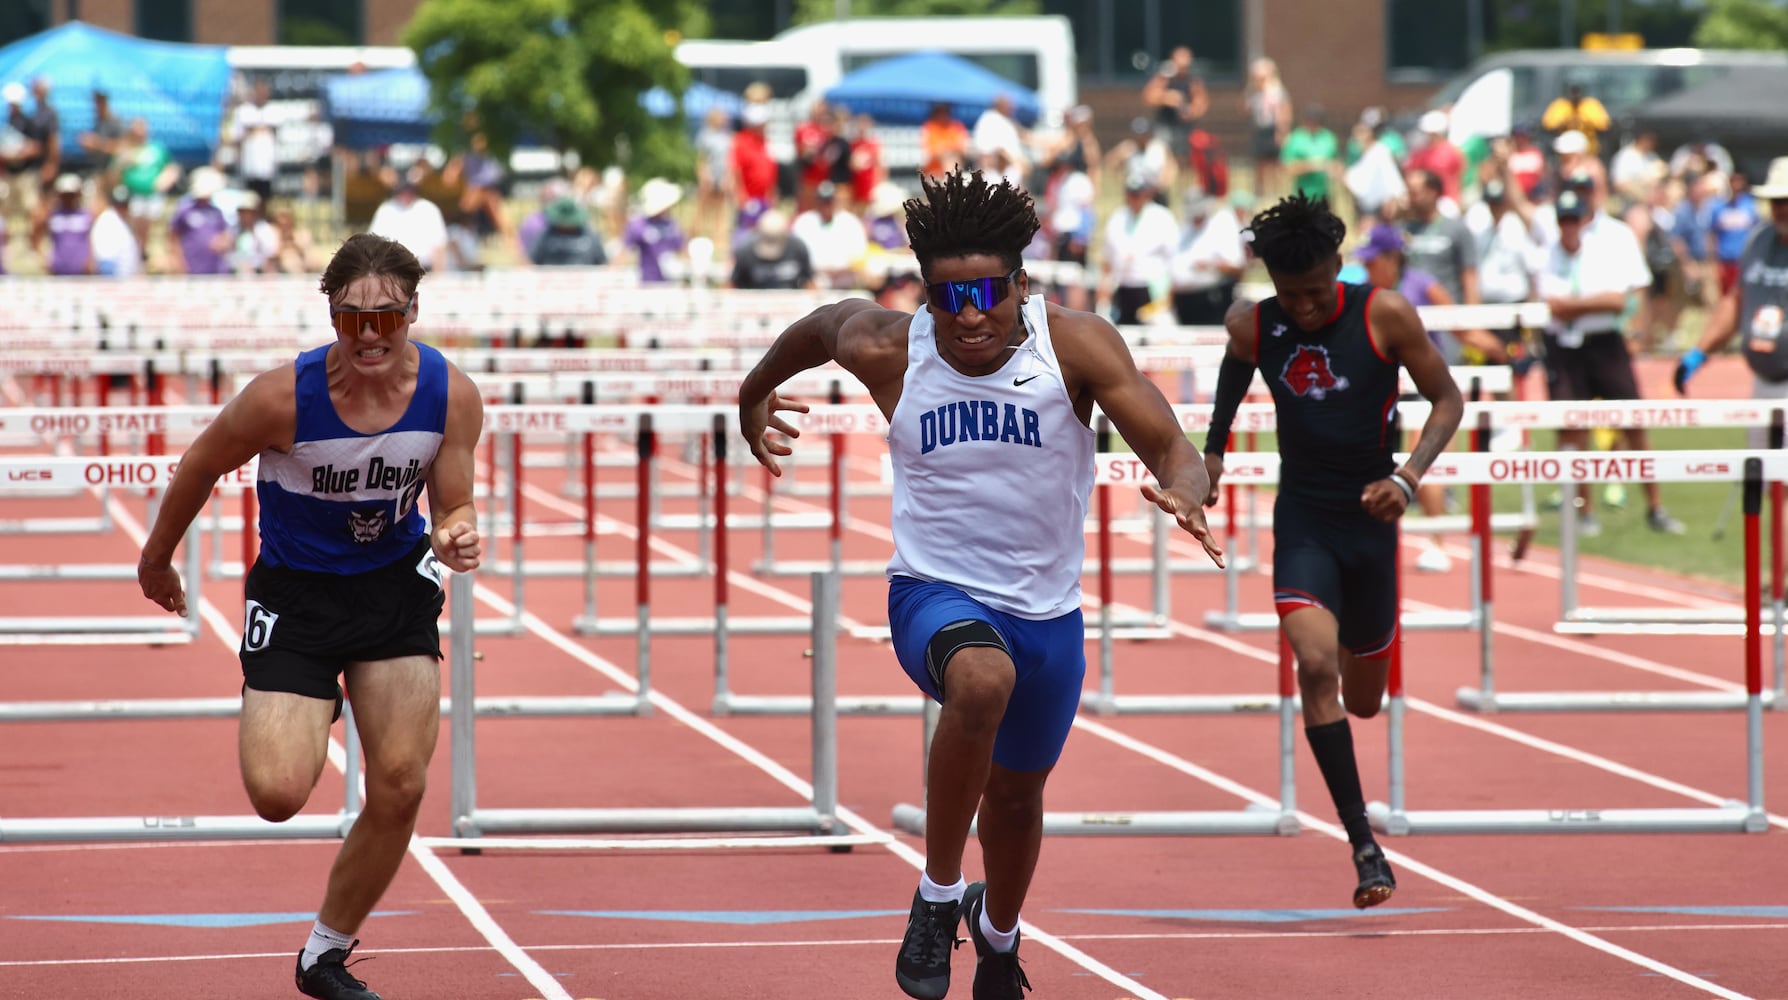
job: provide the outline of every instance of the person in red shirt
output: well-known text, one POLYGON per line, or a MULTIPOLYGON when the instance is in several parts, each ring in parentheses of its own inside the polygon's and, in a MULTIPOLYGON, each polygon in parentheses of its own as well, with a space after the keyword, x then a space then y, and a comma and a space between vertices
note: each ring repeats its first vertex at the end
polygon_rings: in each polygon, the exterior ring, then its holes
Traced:
POLYGON ((1545 153, 1534 140, 1531 125, 1517 124, 1511 131, 1512 149, 1507 156, 1507 169, 1521 191, 1530 201, 1535 198, 1539 187, 1545 176, 1547 163, 1545 153))
POLYGON ((869 114, 857 114, 853 121, 853 132, 849 148, 851 203, 852 207, 866 207, 874 201, 876 188, 887 176, 881 145, 874 133, 875 120, 869 114))
POLYGON ((1432 172, 1442 181, 1445 196, 1459 205, 1461 197, 1461 183, 1466 161, 1461 151, 1447 137, 1448 118, 1444 111, 1435 110, 1425 113, 1418 124, 1424 136, 1424 143, 1410 154, 1405 164, 1406 173, 1411 170, 1424 170, 1432 172))
POLYGON ((765 126, 768 120, 768 109, 765 104, 747 104, 741 114, 741 126, 735 134, 730 156, 738 207, 736 228, 750 229, 775 200, 778 166, 768 151, 765 136, 765 126))
POLYGON ((796 127, 794 135, 796 163, 800 171, 800 183, 798 195, 799 211, 807 211, 816 205, 815 192, 819 184, 829 179, 832 164, 825 154, 835 134, 832 110, 823 99, 816 99, 811 106, 808 119, 796 127))

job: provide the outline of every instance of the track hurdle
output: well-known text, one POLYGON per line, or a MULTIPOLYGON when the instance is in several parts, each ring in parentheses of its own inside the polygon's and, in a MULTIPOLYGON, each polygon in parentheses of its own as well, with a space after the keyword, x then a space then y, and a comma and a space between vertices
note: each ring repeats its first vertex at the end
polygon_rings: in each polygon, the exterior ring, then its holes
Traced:
MULTIPOLYGON (((1562 634, 1742 635, 1746 609, 1730 606, 1719 608, 1590 607, 1579 605, 1577 580, 1578 536, 1576 518, 1562 516, 1562 512, 1576 510, 1576 486, 1568 483, 1562 487, 1559 554, 1561 575, 1560 616, 1553 629, 1562 634)), ((1759 400, 1706 401, 1648 404, 1636 401, 1578 403, 1571 426, 1627 428, 1661 426, 1769 428, 1769 448, 1782 449, 1784 410, 1759 400)), ((1781 549, 1773 548, 1771 602, 1775 607, 1773 622, 1778 635, 1782 624, 1781 549)), ((1773 482, 1770 497, 1772 521, 1781 519, 1781 483, 1773 482)), ((1780 658, 1778 654, 1777 692, 1782 691, 1780 658)))
MULTIPOLYGON (((1235 811, 1044 812, 1043 833, 1047 836, 1128 836, 1297 835, 1301 826, 1296 814, 1295 767, 1297 722, 1295 668, 1289 643, 1281 636, 1279 647, 1278 693, 1276 699, 1279 722, 1278 759, 1281 790, 1276 808, 1251 805, 1235 811)), ((1276 700, 1270 696, 1255 699, 1188 701, 1180 710, 1188 714, 1229 714, 1272 711, 1276 700)), ((924 807, 901 802, 894 807, 891 820, 898 829, 917 835, 925 834, 926 813, 924 807)), ((921 773, 927 773, 931 745, 941 707, 927 698, 923 718, 924 762, 921 773)), ((970 835, 975 836, 977 824, 971 823, 970 835)))
MULTIPOLYGON (((201 628, 195 612, 187 616, 98 614, 0 617, 0 645, 159 645, 192 643, 201 628)), ((5 479, 0 493, 12 495, 63 494, 89 489, 165 485, 164 470, 170 460, 163 456, 129 457, 94 457, 17 455, 0 458, 5 479)), ((28 582, 45 581, 136 580, 135 564, 64 564, 0 566, 0 581, 28 582)), ((188 581, 202 581, 199 532, 197 525, 190 526, 182 543, 182 571, 188 581)))
MULTIPOLYGON (((1390 742, 1388 803, 1368 803, 1368 815, 1376 831, 1393 835, 1429 833, 1749 832, 1762 833, 1770 827, 1763 796, 1763 677, 1762 662, 1760 518, 1764 477, 1776 480, 1788 469, 1779 452, 1761 453, 1775 457, 1769 460, 1752 453, 1727 453, 1743 469, 1746 624, 1744 639, 1746 734, 1746 800, 1715 807, 1631 809, 1533 809, 1409 811, 1406 807, 1406 764, 1404 754, 1405 700, 1399 656, 1390 667, 1388 733, 1390 742)), ((1673 453, 1628 453, 1658 463, 1659 481, 1681 481, 1695 458, 1678 457, 1675 467, 1663 467, 1662 458, 1673 453)), ((1576 482, 1608 481, 1605 469, 1586 468, 1569 473, 1576 482)))
MULTIPOLYGON (((1772 447, 1779 455, 1784 413, 1751 400, 1648 403, 1643 401, 1494 403, 1484 407, 1498 425, 1543 428, 1682 426, 1713 428, 1770 426, 1772 447)), ((1553 627, 1565 634, 1744 635, 1748 613, 1744 608, 1576 608, 1575 517, 1563 516, 1560 522, 1560 589, 1567 616, 1553 627)), ((1608 691, 1499 692, 1491 659, 1484 657, 1477 686, 1458 688, 1455 702, 1464 709, 1484 712, 1736 710, 1747 706, 1746 694, 1736 691, 1608 691)), ((1769 622, 1762 627, 1772 635, 1773 679, 1762 694, 1765 707, 1780 708, 1788 704, 1784 689, 1785 654, 1783 633, 1784 553, 1781 524, 1783 483, 1773 477, 1770 483, 1771 539, 1769 622)), ((1670 466, 1693 476, 1669 481, 1725 482, 1742 468, 1742 462, 1708 453, 1681 452, 1681 457, 1708 460, 1670 466)), ((1567 501, 1560 511, 1568 512, 1578 483, 1538 476, 1534 482, 1558 481, 1567 501)), ((1612 461, 1631 452, 1603 454, 1599 464, 1624 471, 1633 467, 1612 461)), ((1598 452, 1563 453, 1594 463, 1598 452)), ((1530 456, 1511 456, 1517 462, 1530 456)))
MULTIPOLYGON (((768 837, 734 838, 723 846, 785 847, 811 843, 842 849, 857 843, 878 842, 882 839, 851 834, 837 815, 836 670, 836 624, 839 613, 839 582, 836 574, 812 574, 812 803, 805 807, 550 808, 481 809, 477 806, 475 700, 465 696, 476 689, 476 658, 470 630, 455 628, 451 644, 451 679, 452 837, 430 839, 429 844, 475 851, 487 848, 532 846, 524 838, 492 838, 502 834, 730 832, 808 834, 809 838, 768 837)), ((473 599, 473 579, 456 574, 448 584, 454 621, 471 619, 473 599)), ((572 847, 609 848, 619 846, 613 841, 573 841, 560 839, 550 842, 551 850, 572 847)), ((716 846, 710 839, 686 843, 654 838, 652 847, 716 846)), ((545 707, 534 715, 555 714, 545 707)), ((646 698, 643 685, 636 693, 646 698)))

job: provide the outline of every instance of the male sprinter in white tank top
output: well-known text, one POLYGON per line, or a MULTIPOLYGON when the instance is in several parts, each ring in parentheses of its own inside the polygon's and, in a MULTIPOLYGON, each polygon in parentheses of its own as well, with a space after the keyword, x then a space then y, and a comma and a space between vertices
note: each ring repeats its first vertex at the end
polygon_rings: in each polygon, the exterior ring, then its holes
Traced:
POLYGON ((765 433, 799 434, 777 411, 808 409, 774 392, 790 376, 834 360, 862 381, 888 419, 894 486, 889 612, 897 658, 917 686, 943 706, 928 758, 926 827, 927 859, 896 966, 896 979, 907 995, 924 1000, 945 997, 958 921, 965 919, 977 954, 975 1000, 1017 1000, 1030 986, 1016 956, 1020 910, 1039 856, 1045 780, 1059 756, 1079 704, 1085 667, 1080 581, 1088 500, 1094 476, 1093 406, 1098 405, 1163 487, 1145 486, 1142 492, 1200 540, 1214 561, 1223 559, 1201 515, 1208 472, 1158 388, 1138 371, 1124 342, 1106 319, 1033 299, 1020 256, 1040 226, 1030 196, 1004 182, 991 185, 979 170, 922 178, 922 196, 905 203, 908 236, 926 283, 926 303, 913 314, 881 309, 867 299, 849 299, 817 310, 785 330, 740 387, 740 428, 755 457, 775 475, 791 447, 765 433), (986 881, 965 885, 961 864, 969 828, 978 813, 986 881))
POLYGON ((187 614, 187 596, 170 560, 219 478, 256 457, 262 550, 244 580, 246 607, 240 657, 244 678, 238 752, 244 785, 257 814, 273 823, 288 820, 304 807, 326 761, 331 725, 340 712, 344 675, 366 757, 366 801, 336 857, 317 919, 294 967, 296 989, 317 1000, 380 1000, 347 967, 361 926, 394 878, 410 843, 439 729, 439 618, 444 602, 441 565, 460 573, 476 569, 482 556, 473 497, 476 444, 482 430, 482 402, 475 384, 436 349, 410 339, 424 269, 413 253, 395 241, 362 232, 346 239, 321 276, 336 339, 252 379, 186 450, 141 553, 138 578, 145 597, 170 612, 187 614), (426 493, 429 518, 421 516, 418 500, 426 493))

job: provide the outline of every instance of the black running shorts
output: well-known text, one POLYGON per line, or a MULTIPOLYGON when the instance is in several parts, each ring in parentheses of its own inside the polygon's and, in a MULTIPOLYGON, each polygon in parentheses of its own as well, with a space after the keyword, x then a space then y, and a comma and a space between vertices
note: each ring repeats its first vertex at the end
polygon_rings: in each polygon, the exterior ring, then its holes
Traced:
POLYGON ((340 695, 336 680, 348 664, 417 655, 441 657, 438 620, 445 604, 440 569, 426 535, 405 557, 381 568, 356 575, 338 575, 271 566, 257 559, 245 582, 246 613, 240 655, 246 687, 257 690, 287 692, 333 701, 340 695))
POLYGON ((1351 509, 1280 494, 1274 508, 1274 599, 1280 618, 1306 606, 1327 608, 1338 621, 1340 646, 1358 657, 1371 658, 1389 656, 1398 626, 1397 560, 1398 550, 1397 525, 1376 520, 1356 505, 1351 509))

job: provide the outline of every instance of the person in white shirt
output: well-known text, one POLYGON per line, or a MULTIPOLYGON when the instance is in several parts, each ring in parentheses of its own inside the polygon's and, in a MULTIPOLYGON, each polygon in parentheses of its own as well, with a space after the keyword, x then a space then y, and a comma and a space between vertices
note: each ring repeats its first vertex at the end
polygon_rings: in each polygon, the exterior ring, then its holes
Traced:
MULTIPOLYGON (((1640 398, 1631 356, 1620 324, 1632 295, 1649 284, 1649 274, 1635 281, 1630 264, 1596 243, 1587 232, 1592 211, 1587 198, 1574 188, 1565 188, 1554 203, 1560 239, 1547 250, 1537 278, 1539 297, 1549 307, 1551 319, 1543 336, 1549 394, 1553 400, 1626 400, 1640 398)), ((1662 507, 1657 483, 1643 483, 1648 505, 1647 524, 1655 531, 1682 535, 1685 528, 1662 507)), ((1588 430, 1559 430, 1560 449, 1581 450, 1588 444, 1588 430)), ((1579 529, 1590 537, 1601 532, 1586 490, 1579 529)), ((1647 450, 1649 437, 1642 427, 1620 431, 1627 448, 1647 450)))
POLYGON ((1193 195, 1187 199, 1187 221, 1168 266, 1175 320, 1183 326, 1221 325, 1229 307, 1234 301, 1236 288, 1246 266, 1246 251, 1242 242, 1241 225, 1233 211, 1218 198, 1210 195, 1193 195))
POLYGON ((1101 297, 1109 300, 1115 323, 1121 326, 1139 324, 1141 309, 1157 297, 1157 291, 1165 291, 1169 263, 1179 243, 1179 227, 1170 210, 1154 201, 1155 187, 1147 176, 1136 174, 1126 179, 1124 202, 1108 219, 1104 237, 1101 297))
POLYGON ((1016 170, 1021 177, 1028 174, 1030 164, 1021 132, 1014 119, 1014 105, 1009 95, 999 94, 994 100, 991 106, 978 117, 971 133, 971 150, 976 157, 981 168, 1005 175, 1008 170, 1016 170), (1002 164, 996 162, 996 156, 1003 153, 1008 163, 1002 164))
POLYGON ((430 271, 446 271, 448 238, 443 214, 433 202, 421 197, 413 174, 405 174, 389 197, 375 212, 368 231, 400 243, 411 250, 430 271))
POLYGON ((867 232, 861 220, 851 211, 838 209, 836 185, 828 180, 815 188, 815 207, 797 216, 792 224, 792 234, 806 246, 815 275, 824 288, 858 288, 862 283, 859 271, 868 249, 867 232))
POLYGON ((1639 132, 1613 156, 1608 170, 1610 183, 1614 191, 1629 201, 1645 201, 1648 190, 1667 173, 1668 167, 1656 151, 1657 137, 1655 132, 1647 130, 1639 132))
POLYGON ((232 257, 232 270, 238 274, 278 273, 278 258, 281 243, 280 235, 275 226, 266 218, 260 196, 255 191, 246 191, 237 201, 236 212, 237 216, 232 257))
POLYGON ((272 197, 274 180, 278 174, 277 123, 269 106, 270 87, 264 79, 253 84, 253 98, 237 106, 233 116, 233 131, 237 146, 236 167, 244 187, 258 195, 264 202, 272 197))
POLYGON ((103 276, 116 277, 130 277, 142 272, 143 252, 126 216, 131 196, 130 190, 120 184, 102 196, 89 236, 96 273, 103 276))
POLYGON ((1030 196, 979 171, 922 177, 921 195, 906 203, 906 228, 926 286, 925 303, 912 313, 883 310, 867 299, 849 298, 820 307, 785 330, 739 386, 739 430, 756 460, 777 476, 797 434, 785 413, 809 409, 777 392, 789 378, 833 360, 861 381, 888 421, 894 553, 888 567, 891 644, 902 669, 941 709, 929 749, 925 802, 925 862, 896 961, 896 983, 912 998, 946 996, 959 925, 974 945, 976 997, 1020 998, 1030 984, 1019 957, 1021 909, 1037 870, 1046 784, 1074 722, 1086 673, 1081 570, 1097 440, 1086 415, 1097 405, 1154 478, 1141 494, 1178 520, 1221 568, 1223 552, 1212 538, 1200 506, 1210 490, 1210 475, 1157 386, 1138 370, 1122 338, 1102 317, 1049 305, 1028 277, 1022 256, 1040 225, 1030 196), (964 853, 976 817, 985 881, 968 882, 964 853))

